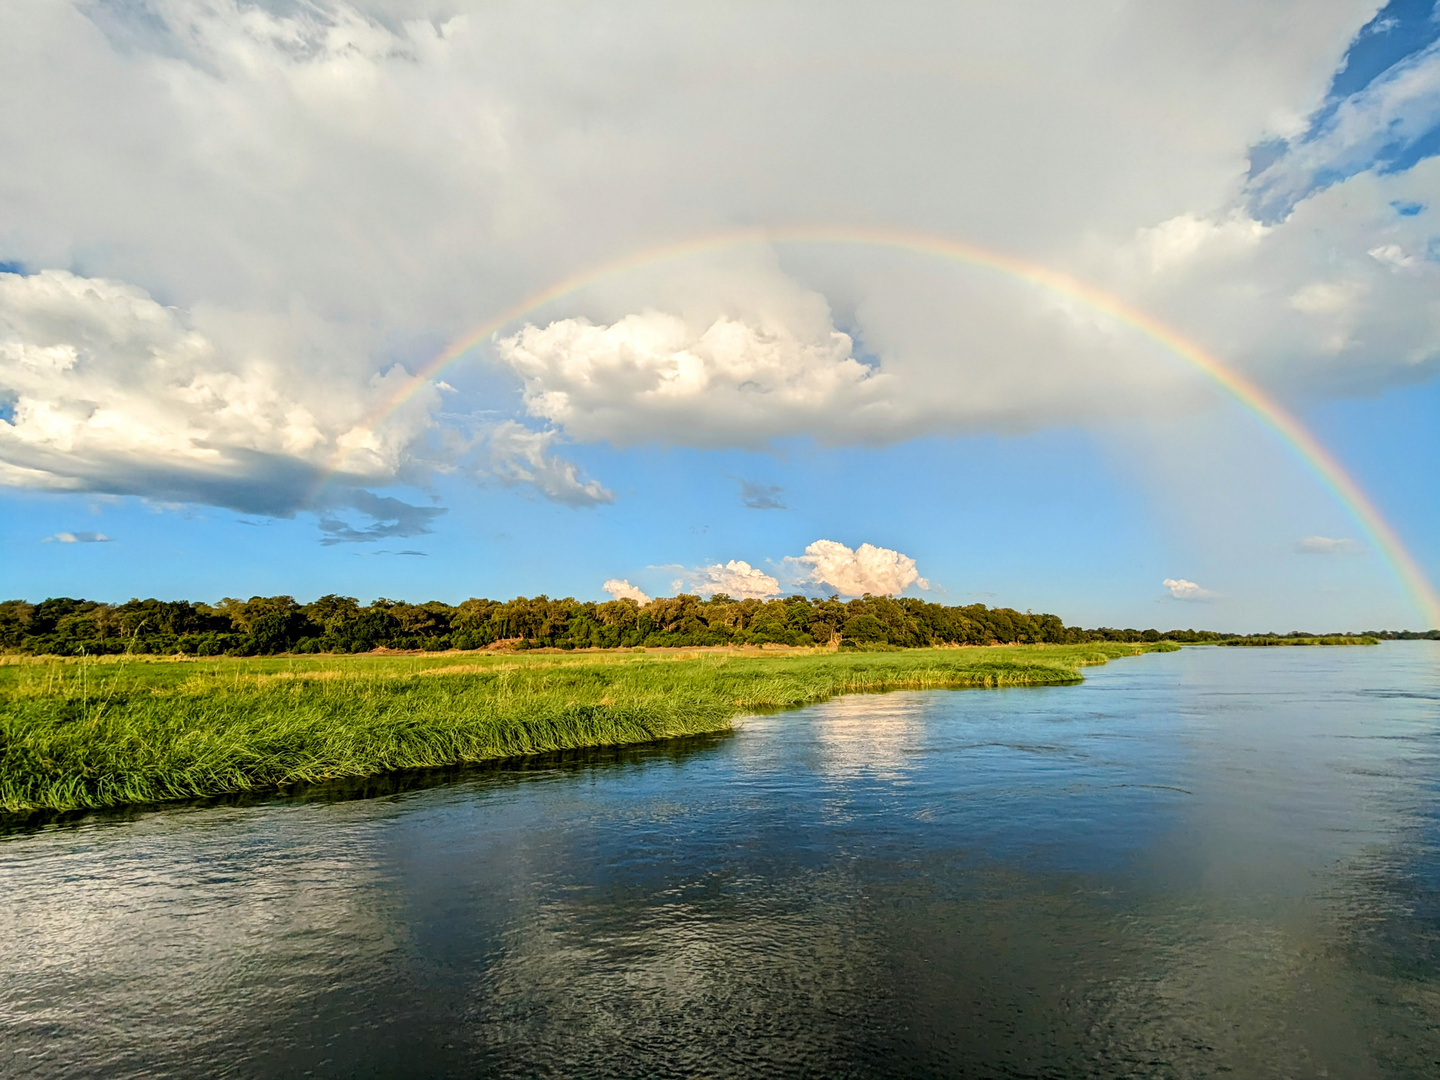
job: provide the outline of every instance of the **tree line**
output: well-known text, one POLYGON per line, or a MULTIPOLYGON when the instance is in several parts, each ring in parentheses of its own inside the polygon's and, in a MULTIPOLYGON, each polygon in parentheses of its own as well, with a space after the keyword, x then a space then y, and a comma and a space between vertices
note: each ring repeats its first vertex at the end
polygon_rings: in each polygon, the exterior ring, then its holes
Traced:
POLYGON ((918 599, 868 596, 846 602, 800 596, 765 601, 716 595, 706 600, 694 595, 659 598, 642 605, 628 599, 599 602, 539 597, 497 601, 473 598, 454 606, 437 601, 415 604, 381 598, 363 606, 356 598, 330 594, 303 605, 290 596, 227 598, 215 604, 137 598, 122 604, 56 597, 34 604, 21 600, 0 601, 0 649, 50 655, 145 654, 205 656, 367 652, 379 648, 399 650, 594 648, 735 645, 829 645, 869 648, 1104 641, 1201 643, 1234 640, 1238 636, 1208 631, 1067 627, 1057 616, 982 605, 946 606, 918 599))

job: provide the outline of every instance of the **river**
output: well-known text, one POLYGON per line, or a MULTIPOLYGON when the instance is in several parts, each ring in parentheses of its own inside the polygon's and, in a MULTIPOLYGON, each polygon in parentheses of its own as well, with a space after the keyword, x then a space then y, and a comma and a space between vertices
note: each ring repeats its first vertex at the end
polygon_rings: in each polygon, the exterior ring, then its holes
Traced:
POLYGON ((1440 1077, 1440 644, 1414 641, 1369 648, 1200 648, 1114 661, 1073 687, 892 693, 846 697, 792 712, 748 718, 730 735, 234 802, 99 816, 0 835, 0 1074, 9 1077, 942 1077, 1440 1077))

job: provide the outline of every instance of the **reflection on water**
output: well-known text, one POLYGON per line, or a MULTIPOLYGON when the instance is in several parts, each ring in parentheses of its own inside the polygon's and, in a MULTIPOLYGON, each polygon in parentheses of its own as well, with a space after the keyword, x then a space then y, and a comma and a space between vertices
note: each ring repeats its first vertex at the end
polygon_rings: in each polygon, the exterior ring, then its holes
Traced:
POLYGON ((1191 650, 1112 663, 1075 687, 858 696, 746 722, 734 736, 307 792, 249 805, 208 805, 30 829, 0 840, 0 1074, 7 1076, 489 1076, 1416 1076, 1440 1074, 1440 652, 1429 642, 1367 649, 1191 650))

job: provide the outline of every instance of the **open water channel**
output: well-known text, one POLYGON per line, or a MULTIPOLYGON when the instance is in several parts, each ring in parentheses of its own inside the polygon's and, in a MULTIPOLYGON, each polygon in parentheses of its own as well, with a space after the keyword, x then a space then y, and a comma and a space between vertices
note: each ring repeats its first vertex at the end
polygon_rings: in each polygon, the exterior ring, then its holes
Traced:
POLYGON ((732 735, 237 804, 181 807, 27 829, 0 836, 0 1074, 9 1077, 849 1077, 1440 1077, 1440 644, 1416 641, 1369 648, 1196 649, 1111 662, 1074 687, 850 696, 789 713, 749 718, 732 735))

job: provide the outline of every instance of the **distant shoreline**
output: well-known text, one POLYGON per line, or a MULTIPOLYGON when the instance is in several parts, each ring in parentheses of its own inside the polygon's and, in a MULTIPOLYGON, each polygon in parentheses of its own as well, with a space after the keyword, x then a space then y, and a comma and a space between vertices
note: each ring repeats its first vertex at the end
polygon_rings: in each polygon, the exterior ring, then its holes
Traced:
POLYGON ((186 655, 195 657, 358 654, 386 650, 403 653, 575 651, 732 648, 774 650, 817 648, 872 650, 1035 644, 1074 645, 1096 642, 1206 644, 1352 644, 1384 638, 1440 637, 1440 632, 1286 633, 1240 634, 1209 630, 1068 627, 1057 615, 975 604, 946 606, 915 597, 866 596, 846 601, 797 595, 771 599, 684 595, 639 601, 629 598, 600 602, 542 596, 501 601, 473 598, 454 605, 437 601, 415 603, 378 599, 365 606, 354 598, 330 594, 303 605, 288 595, 223 600, 215 604, 147 599, 116 604, 62 597, 32 603, 22 600, 0 601, 0 652, 64 656, 108 654, 186 655))

